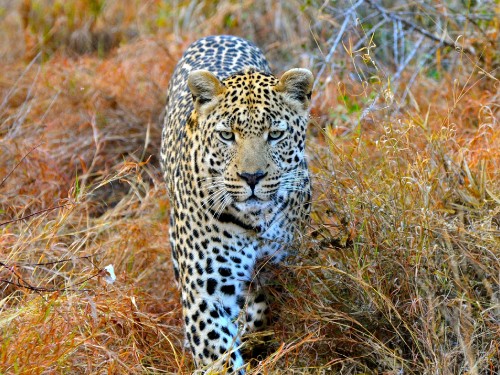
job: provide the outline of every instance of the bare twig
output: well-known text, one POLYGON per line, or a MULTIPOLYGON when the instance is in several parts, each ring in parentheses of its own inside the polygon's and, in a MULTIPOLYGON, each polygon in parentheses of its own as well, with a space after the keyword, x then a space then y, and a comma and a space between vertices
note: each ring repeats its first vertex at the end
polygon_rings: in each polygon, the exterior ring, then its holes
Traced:
POLYGON ((31 68, 36 61, 39 60, 40 55, 41 57, 41 52, 38 52, 36 56, 32 59, 28 65, 20 76, 12 86, 5 96, 0 105, 0 111, 2 111, 6 105, 9 99, 14 93, 16 90, 17 85, 20 81, 26 74, 31 68))
POLYGON ((373 26, 369 31, 365 32, 363 36, 358 40, 352 49, 354 51, 358 51, 366 40, 372 36, 380 27, 384 25, 388 22, 387 19, 382 19, 382 20, 373 26))
MULTIPOLYGON (((400 77, 402 73, 406 67, 413 58, 418 50, 424 38, 422 35, 421 37, 416 43, 413 49, 399 68, 392 78, 395 83, 400 77)), ((368 114, 376 109, 382 109, 380 108, 375 108, 375 105, 380 97, 381 93, 385 93, 389 87, 390 81, 385 84, 382 90, 380 90, 375 98, 374 98, 369 107, 364 110, 361 115, 359 121, 363 120, 368 114)), ((393 96, 397 90, 396 90, 390 94, 393 96)))
POLYGON ((474 18, 473 18, 468 14, 462 11, 458 11, 452 8, 449 9, 455 14, 455 15, 463 17, 475 27, 482 35, 486 41, 487 42, 495 49, 498 42, 498 41, 493 38, 484 31, 480 26, 474 18))
MULTIPOLYGON (((14 266, 15 267, 28 267, 44 266, 53 265, 57 264, 64 263, 76 260, 88 260, 95 257, 104 251, 100 251, 91 255, 77 257, 75 258, 67 258, 55 261, 38 263, 15 263, 14 265, 8 266, 10 267, 14 266)), ((0 262, 0 266, 1 265, 5 267, 6 266, 4 263, 0 262)))
POLYGON ((22 157, 21 159, 8 174, 4 177, 0 183, 0 187, 4 184, 7 179, 23 161, 29 154, 41 145, 44 143, 42 142, 35 146, 22 157))
MULTIPOLYGON (((87 292, 92 290, 90 289, 74 289, 78 286, 98 276, 103 274, 103 269, 100 269, 96 272, 83 280, 73 284, 69 287, 62 288, 58 288, 38 287, 33 285, 28 282, 19 274, 15 270, 15 266, 10 266, 0 261, 0 265, 4 268, 12 275, 18 280, 14 281, 2 278, 0 281, 1 282, 16 286, 22 288, 34 291, 38 293, 43 292, 61 292, 72 291, 87 292)), ((80 259, 93 257, 93 255, 90 256, 80 257, 80 259)), ((59 263, 57 262, 50 262, 44 264, 59 263)), ((63 260, 58 262, 64 262, 63 260)))
MULTIPOLYGON (((0 261, 0 266, 4 268, 18 280, 14 281, 10 280, 4 278, 0 279, 1 282, 40 293, 75 291, 81 292, 86 291, 92 291, 89 289, 76 289, 74 288, 82 284, 97 276, 102 275, 104 269, 98 269, 98 271, 83 280, 73 284, 69 287, 61 288, 38 287, 33 285, 28 282, 16 271, 16 267, 35 266, 43 266, 64 263, 75 260, 72 258, 70 259, 64 259, 57 261, 38 263, 25 263, 27 264, 17 263, 9 265, 0 261)), ((93 254, 91 255, 78 257, 75 259, 84 259, 88 260, 96 256, 98 254, 93 254)))
POLYGON ((37 292, 44 292, 48 293, 55 292, 66 292, 70 291, 85 292, 93 291, 90 289, 75 289, 74 287, 81 285, 90 280, 100 275, 101 271, 96 273, 79 282, 74 284, 70 287, 66 288, 57 288, 37 287, 27 283, 24 279, 18 278, 18 282, 5 279, 0 279, 0 282, 6 283, 12 285, 29 290, 37 292))
POLYGON ((413 29, 420 34, 434 41, 449 47, 466 52, 467 53, 474 56, 476 54, 470 48, 458 46, 456 43, 444 40, 444 34, 443 37, 439 37, 428 31, 424 29, 418 25, 404 18, 398 16, 388 10, 380 5, 377 1, 371 0, 365 0, 369 5, 380 12, 381 14, 390 19, 394 22, 399 22, 403 25, 409 28, 413 29))
POLYGON ((59 208, 65 207, 73 204, 71 203, 68 203, 64 204, 38 211, 34 213, 24 216, 20 218, 7 221, 3 222, 0 223, 0 227, 3 226, 8 225, 8 224, 20 221, 25 220, 31 217, 55 210, 59 208))
POLYGON ((345 14, 345 18, 328 54, 325 59, 325 60, 316 76, 313 87, 316 87, 324 71, 332 58, 337 47, 345 31, 350 20, 351 14, 362 4, 364 0, 360 0, 349 8, 345 14))
POLYGON ((394 61, 396 65, 399 65, 399 48, 398 44, 399 36, 399 30, 398 26, 399 22, 393 22, 393 47, 394 61))
POLYGON ((430 50, 419 63, 417 67, 410 78, 405 82, 407 82, 405 90, 403 94, 399 100, 399 105, 396 111, 399 112, 404 104, 405 100, 407 96, 410 92, 411 87, 413 84, 417 76, 422 70, 429 58, 429 56, 432 56, 435 52, 435 51, 438 47, 436 46, 430 50))
POLYGON ((399 79, 402 73, 411 60, 412 60, 416 53, 419 49, 422 43, 424 38, 422 36, 415 44, 414 48, 412 50, 406 58, 401 66, 398 67, 398 69, 393 77, 394 82, 395 81, 399 79))

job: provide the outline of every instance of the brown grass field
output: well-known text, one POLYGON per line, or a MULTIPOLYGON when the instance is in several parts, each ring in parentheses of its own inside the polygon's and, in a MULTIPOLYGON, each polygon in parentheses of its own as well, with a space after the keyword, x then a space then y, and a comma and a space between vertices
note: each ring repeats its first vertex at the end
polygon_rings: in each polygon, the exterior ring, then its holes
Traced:
MULTIPOLYGON (((267 329, 267 355, 250 362, 249 374, 500 374, 500 4, 498 0, 452 0, 238 1, 0 0, 0 374, 190 374, 195 368, 184 346, 179 295, 173 279, 168 240, 168 201, 159 169, 160 121, 170 74, 186 46, 202 36, 225 33, 247 37, 263 49, 277 75, 293 67, 308 67, 316 76, 308 149, 314 188, 313 210, 308 229, 297 242, 297 253, 276 273, 273 287, 276 322, 267 329), (113 264, 117 280, 111 284, 105 266, 113 264)), ((252 334, 249 341, 259 343, 262 334, 252 334)))

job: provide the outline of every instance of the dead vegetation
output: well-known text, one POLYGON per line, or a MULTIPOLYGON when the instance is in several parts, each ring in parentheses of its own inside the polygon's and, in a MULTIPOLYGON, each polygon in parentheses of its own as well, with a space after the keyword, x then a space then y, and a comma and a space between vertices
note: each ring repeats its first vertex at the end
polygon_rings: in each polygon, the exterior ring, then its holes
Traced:
POLYGON ((242 35, 263 48, 277 74, 297 65, 311 68, 317 77, 309 141, 310 164, 314 182, 314 207, 310 228, 301 239, 296 257, 276 274, 275 309, 282 312, 272 327, 267 357, 252 363, 254 373, 427 374, 497 374, 500 368, 500 182, 499 7, 494 1, 405 2, 356 1, 348 2, 242 1, 131 2, 127 8, 115 0, 0 2, 0 67, 0 372, 8 374, 67 373, 98 374, 191 373, 193 364, 184 349, 180 308, 171 268, 168 241, 168 202, 158 166, 161 114, 170 73, 187 45, 201 36, 219 33, 242 35), (111 263, 116 273, 115 282, 105 267, 111 263))

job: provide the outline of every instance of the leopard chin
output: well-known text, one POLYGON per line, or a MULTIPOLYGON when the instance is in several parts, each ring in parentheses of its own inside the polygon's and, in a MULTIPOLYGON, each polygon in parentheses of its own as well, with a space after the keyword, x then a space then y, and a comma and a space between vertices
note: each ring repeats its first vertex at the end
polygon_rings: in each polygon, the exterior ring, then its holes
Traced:
POLYGON ((247 213, 251 213, 255 214, 259 211, 263 211, 269 209, 273 204, 273 200, 264 200, 259 198, 253 195, 251 197, 243 201, 234 203, 235 207, 242 212, 247 213))

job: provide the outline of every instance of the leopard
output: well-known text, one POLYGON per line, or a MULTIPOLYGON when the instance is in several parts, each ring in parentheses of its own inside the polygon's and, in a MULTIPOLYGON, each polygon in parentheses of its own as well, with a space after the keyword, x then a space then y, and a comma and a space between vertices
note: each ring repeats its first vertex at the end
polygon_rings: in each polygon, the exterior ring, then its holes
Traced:
POLYGON ((169 232, 174 272, 180 290, 185 337, 196 367, 207 373, 214 372, 244 374, 249 365, 242 354, 243 334, 264 328, 268 323, 272 312, 261 281, 255 282, 264 267, 284 262, 294 241, 301 232, 310 213, 311 185, 305 151, 306 130, 309 122, 313 75, 309 69, 295 68, 286 71, 278 78, 274 76, 262 51, 253 43, 240 37, 224 35, 202 37, 190 45, 179 60, 170 79, 163 121, 160 161, 170 203, 169 232))

